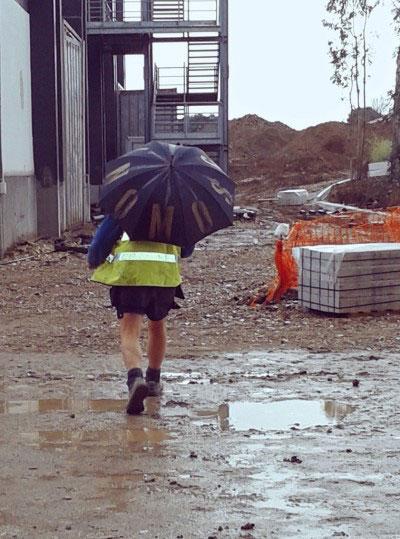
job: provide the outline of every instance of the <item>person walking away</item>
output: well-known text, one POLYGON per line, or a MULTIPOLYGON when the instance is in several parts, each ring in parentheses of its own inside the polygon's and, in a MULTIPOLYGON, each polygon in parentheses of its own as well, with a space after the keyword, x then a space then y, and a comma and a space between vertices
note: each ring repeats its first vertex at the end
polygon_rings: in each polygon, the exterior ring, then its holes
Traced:
POLYGON ((171 308, 178 308, 175 302, 175 297, 184 298, 181 286, 181 277, 179 267, 179 258, 185 258, 192 254, 194 247, 182 248, 169 244, 146 241, 131 241, 123 231, 118 222, 111 216, 106 216, 96 233, 90 245, 88 253, 88 267, 95 270, 90 280, 110 286, 110 297, 112 306, 116 308, 117 316, 120 322, 120 341, 122 356, 127 372, 127 384, 129 392, 128 402, 126 410, 128 414, 139 414, 144 411, 144 400, 149 396, 160 396, 162 389, 160 378, 161 368, 166 352, 166 318, 171 308), (148 364, 144 379, 142 368, 143 360, 140 342, 140 337, 145 314, 148 319, 148 339, 147 350, 148 364))

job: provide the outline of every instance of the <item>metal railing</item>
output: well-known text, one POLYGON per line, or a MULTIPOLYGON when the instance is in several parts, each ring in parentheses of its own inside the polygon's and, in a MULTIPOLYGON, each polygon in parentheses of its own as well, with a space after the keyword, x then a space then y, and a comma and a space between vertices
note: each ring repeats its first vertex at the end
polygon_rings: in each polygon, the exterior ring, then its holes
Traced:
POLYGON ((160 22, 204 22, 217 24, 218 20, 219 0, 87 0, 88 4, 88 23, 133 22, 141 22, 145 21, 160 22))
POLYGON ((165 103, 161 105, 155 105, 154 120, 154 137, 163 139, 182 138, 188 139, 192 138, 209 139, 220 138, 220 104, 201 106, 197 104, 187 104, 165 103))
POLYGON ((154 87, 156 96, 167 93, 186 94, 194 93, 199 94, 214 93, 218 93, 219 66, 215 64, 184 65, 180 67, 163 67, 155 66, 154 73, 154 87))
POLYGON ((154 73, 154 85, 156 94, 169 92, 174 93, 179 93, 183 94, 187 93, 187 67, 184 65, 180 67, 160 67, 155 64, 154 73))

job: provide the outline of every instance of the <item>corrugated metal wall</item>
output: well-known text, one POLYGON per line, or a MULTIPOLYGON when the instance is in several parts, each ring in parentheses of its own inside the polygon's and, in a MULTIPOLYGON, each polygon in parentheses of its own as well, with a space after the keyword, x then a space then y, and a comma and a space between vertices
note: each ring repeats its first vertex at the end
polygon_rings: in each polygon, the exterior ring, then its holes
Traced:
POLYGON ((0 64, 2 121, 0 127, 0 135, 2 139, 3 165, 3 172, 5 176, 32 176, 34 172, 32 135, 31 80, 30 49, 30 25, 29 14, 13 0, 0 0, 0 25, 1 55, 0 64))
POLYGON ((82 42, 69 25, 64 22, 64 56, 63 60, 64 70, 64 85, 63 106, 64 116, 63 121, 64 173, 63 206, 64 210, 63 223, 63 229, 75 224, 84 222, 86 213, 85 207, 88 203, 85 151, 85 106, 84 65, 84 48, 82 42))

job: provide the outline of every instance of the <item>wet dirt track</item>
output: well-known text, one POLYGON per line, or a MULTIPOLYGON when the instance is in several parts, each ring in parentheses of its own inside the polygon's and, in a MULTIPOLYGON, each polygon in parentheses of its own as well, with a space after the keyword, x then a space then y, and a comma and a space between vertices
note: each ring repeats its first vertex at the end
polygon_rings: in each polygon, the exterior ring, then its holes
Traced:
POLYGON ((117 326, 114 315, 106 308, 108 301, 105 289, 89 283, 83 256, 54 253, 0 267, 0 327, 0 538, 133 538, 252 538, 399 537, 400 490, 399 367, 398 312, 338 319, 301 311, 294 299, 266 309, 249 309, 241 300, 273 275, 272 223, 269 219, 255 225, 240 224, 205 241, 183 267, 187 299, 184 308, 173 313, 169 325, 169 353, 164 372, 165 391, 161 400, 148 399, 144 416, 127 418, 123 411, 126 397, 125 376, 118 354, 117 326))
POLYGON ((248 537, 397 537, 400 505, 399 465, 398 386, 400 371, 396 354, 314 354, 307 352, 270 352, 231 354, 215 359, 168 361, 165 370, 165 391, 162 399, 148 399, 144 416, 127 418, 123 412, 125 395, 124 376, 117 355, 104 360, 91 356, 81 360, 63 355, 1 354, 1 403, 0 537, 157 537, 161 538, 248 537))

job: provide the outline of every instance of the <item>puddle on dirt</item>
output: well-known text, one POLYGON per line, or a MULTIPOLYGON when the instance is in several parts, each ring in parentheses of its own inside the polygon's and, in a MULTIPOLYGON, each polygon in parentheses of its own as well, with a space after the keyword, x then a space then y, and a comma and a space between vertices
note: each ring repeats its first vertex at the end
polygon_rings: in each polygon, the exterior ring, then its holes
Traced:
POLYGON ((66 431, 40 431, 24 433, 20 433, 20 438, 23 443, 37 447, 41 449, 50 448, 81 448, 90 447, 94 444, 96 447, 103 446, 115 446, 128 447, 134 444, 158 444, 171 439, 171 435, 166 431, 159 429, 144 428, 142 429, 124 429, 118 430, 80 431, 76 432, 66 431))
MULTIPOLYGON (((306 515, 312 512, 313 516, 321 518, 329 514, 329 510, 325 508, 319 503, 310 504, 307 500, 307 494, 315 495, 316 490, 320 490, 322 498, 325 491, 321 489, 309 488, 296 484, 296 472, 289 470, 282 471, 274 469, 269 465, 263 471, 249 474, 250 479, 259 483, 262 490, 263 499, 255 501, 254 506, 259 509, 272 509, 281 511, 287 514, 301 514, 306 515)), ((310 537, 315 537, 311 534, 310 537)))
POLYGON ((199 372, 166 372, 162 375, 165 380, 178 383, 184 385, 192 383, 201 384, 205 384, 209 383, 209 378, 205 378, 203 374, 199 372))
POLYGON ((217 411, 211 410, 198 411, 196 415, 204 418, 217 417, 222 430, 231 429, 241 431, 246 431, 251 429, 260 430, 287 430, 294 426, 301 429, 319 425, 328 425, 340 421, 354 411, 356 407, 331 400, 318 400, 292 399, 286 400, 260 403, 256 402, 233 402, 222 404, 217 411))
POLYGON ((39 399, 37 400, 24 400, 0 401, 0 414, 19 414, 42 413, 66 411, 81 412, 87 411, 92 412, 119 412, 124 410, 126 405, 126 400, 108 399, 86 400, 64 399, 39 399))

